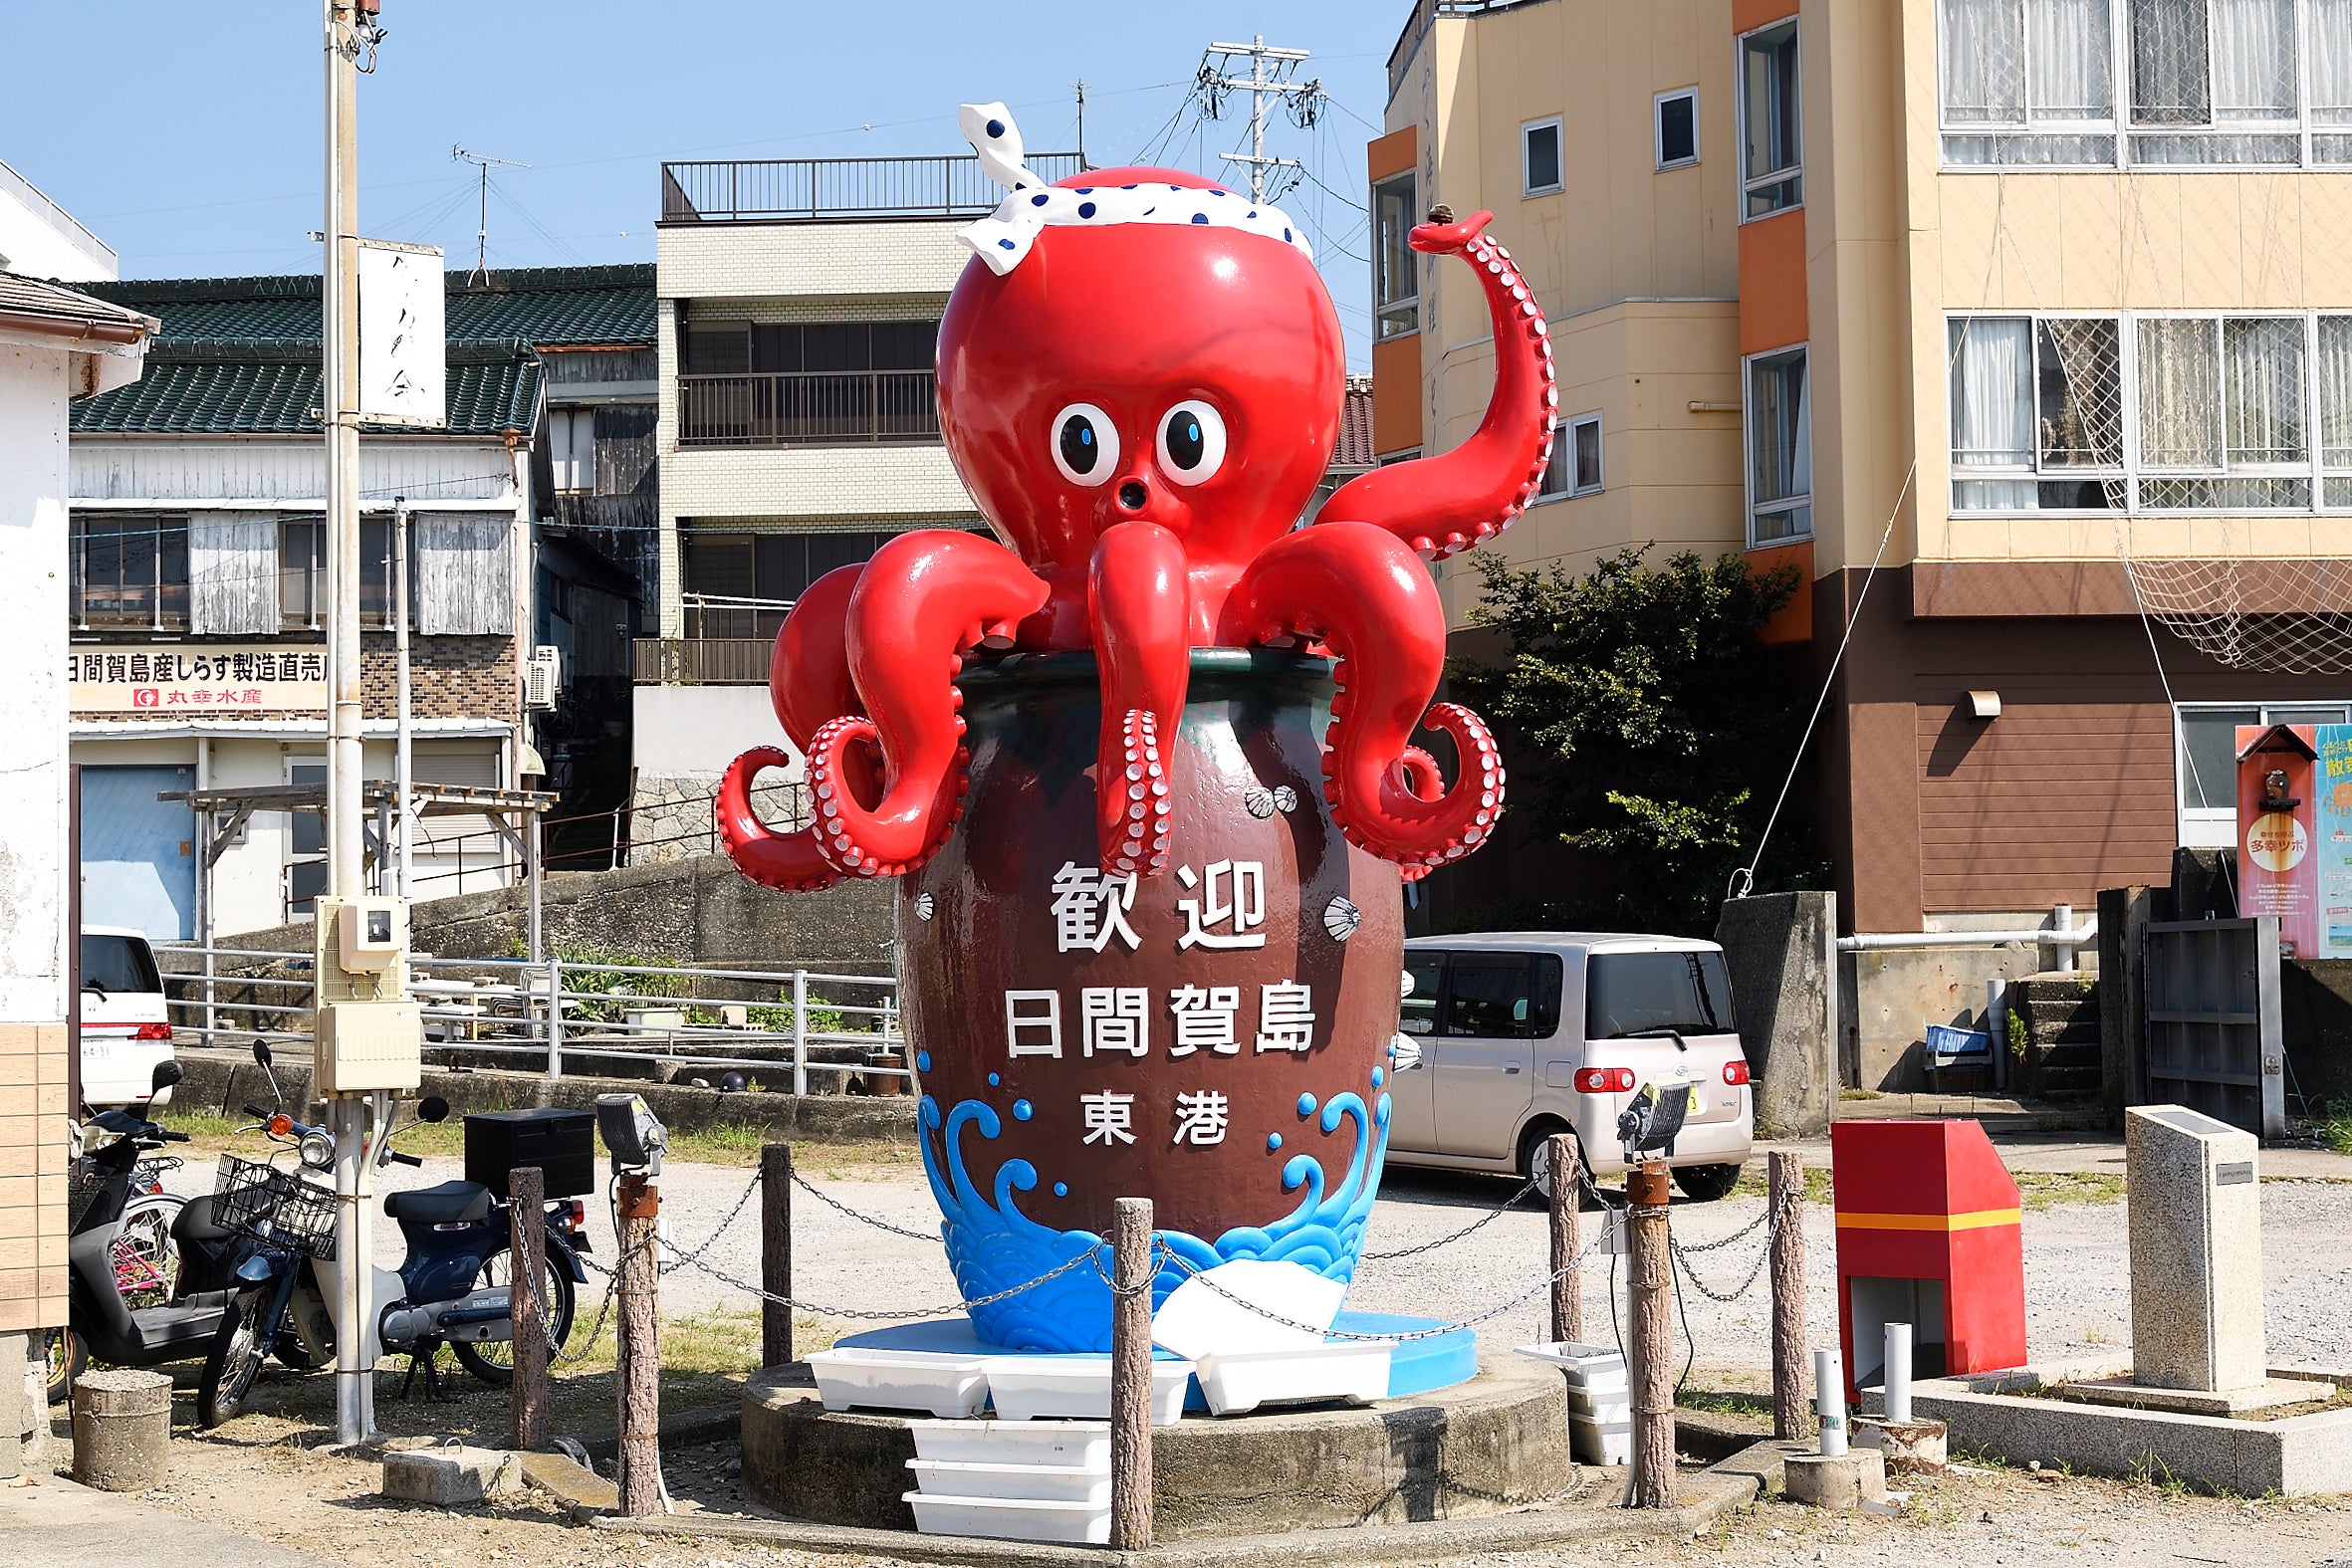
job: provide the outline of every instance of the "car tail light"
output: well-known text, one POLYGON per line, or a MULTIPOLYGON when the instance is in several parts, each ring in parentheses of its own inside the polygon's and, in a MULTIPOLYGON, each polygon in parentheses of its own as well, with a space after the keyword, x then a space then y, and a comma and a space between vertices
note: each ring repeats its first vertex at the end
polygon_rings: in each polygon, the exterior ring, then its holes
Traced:
POLYGON ((137 1040, 157 1040, 170 1041, 173 1037, 172 1026, 167 1022, 150 1022, 140 1024, 130 1037, 137 1040))
POLYGON ((1590 1067, 1576 1070, 1573 1081, 1576 1089, 1584 1094, 1598 1094, 1631 1091, 1635 1086, 1635 1077, 1632 1069, 1625 1067, 1590 1067))
POLYGON ((1748 1063, 1743 1059, 1734 1059, 1726 1064, 1723 1070, 1723 1078, 1726 1085, 1737 1086, 1748 1085, 1751 1081, 1751 1073, 1748 1063))

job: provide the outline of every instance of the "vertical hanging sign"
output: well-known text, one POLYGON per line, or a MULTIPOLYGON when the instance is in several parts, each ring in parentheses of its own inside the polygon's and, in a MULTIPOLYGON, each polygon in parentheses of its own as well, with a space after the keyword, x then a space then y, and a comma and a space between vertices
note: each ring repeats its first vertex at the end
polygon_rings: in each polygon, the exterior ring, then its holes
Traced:
POLYGON ((2237 807, 2240 866, 2239 915, 2247 917, 2276 916, 2285 957, 2321 957, 2321 924, 2319 904, 2318 786, 2313 725, 2238 726, 2237 731, 2237 807))
POLYGON ((359 416, 364 423, 433 428, 444 427, 446 396, 443 252, 438 248, 362 238, 357 242, 359 338, 359 416))

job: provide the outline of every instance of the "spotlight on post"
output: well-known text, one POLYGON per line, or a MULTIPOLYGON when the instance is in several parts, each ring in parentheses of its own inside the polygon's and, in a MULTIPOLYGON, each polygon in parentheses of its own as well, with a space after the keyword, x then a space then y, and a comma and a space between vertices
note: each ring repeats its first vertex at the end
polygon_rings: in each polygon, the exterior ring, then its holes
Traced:
POLYGON ((658 1177, 667 1143, 666 1129, 640 1095, 624 1093, 598 1095, 595 1104, 598 1128, 610 1155, 614 1176, 658 1177))

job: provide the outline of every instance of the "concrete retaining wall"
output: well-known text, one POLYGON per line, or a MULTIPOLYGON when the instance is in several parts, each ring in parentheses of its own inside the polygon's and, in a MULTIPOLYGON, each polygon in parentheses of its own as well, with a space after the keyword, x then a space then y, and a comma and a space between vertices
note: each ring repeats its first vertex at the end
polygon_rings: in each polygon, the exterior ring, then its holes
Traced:
POLYGON ((1743 1047, 1754 1073, 1757 1132, 1764 1137, 1819 1137, 1828 1132, 1837 1100, 1836 897, 1832 892, 1797 892, 1742 898, 1724 903, 1715 936, 1726 954, 1743 1047))

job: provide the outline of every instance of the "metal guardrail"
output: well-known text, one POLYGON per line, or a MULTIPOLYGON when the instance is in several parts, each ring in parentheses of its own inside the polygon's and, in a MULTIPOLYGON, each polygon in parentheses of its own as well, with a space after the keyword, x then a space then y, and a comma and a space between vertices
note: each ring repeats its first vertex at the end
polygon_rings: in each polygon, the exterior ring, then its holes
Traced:
POLYGON ((758 685, 767 683, 774 638, 639 638, 633 642, 633 678, 637 685, 758 685))
MULTIPOLYGON (((789 1067, 793 1093, 806 1095, 811 1071, 909 1079, 894 978, 814 972, 735 970, 411 956, 410 992, 421 1004, 428 1056, 493 1055, 535 1059, 552 1081, 583 1058, 663 1070, 706 1068, 778 1073, 789 1067), (898 1066, 869 1059, 897 1055, 898 1066), (866 1000, 836 1001, 844 993, 866 1000)), ((309 954, 169 944, 156 949, 176 1039, 201 1045, 241 1048, 256 1040, 310 1043, 316 989, 309 954)))
MULTIPOLYGON (((976 156, 870 158, 672 161, 661 165, 661 224, 845 220, 885 218, 979 216, 994 210, 1005 192, 981 170, 976 156)), ((1082 171, 1084 165, 1078 153, 1029 153, 1026 167, 1048 183, 1082 171)))
POLYGON ((748 447, 924 442, 940 440, 934 370, 808 371, 679 375, 679 442, 681 447, 748 447))

